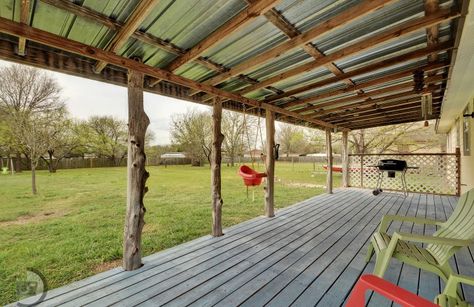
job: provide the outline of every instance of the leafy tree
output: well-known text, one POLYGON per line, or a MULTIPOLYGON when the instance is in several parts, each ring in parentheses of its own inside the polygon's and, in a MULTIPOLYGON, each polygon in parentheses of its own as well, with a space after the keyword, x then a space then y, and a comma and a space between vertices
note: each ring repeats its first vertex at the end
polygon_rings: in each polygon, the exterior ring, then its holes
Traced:
POLYGON ((111 116, 92 116, 85 123, 81 124, 84 131, 81 135, 82 142, 89 153, 93 153, 99 157, 105 157, 109 159, 118 167, 127 154, 127 138, 128 134, 127 125, 125 121, 117 119, 111 116))
POLYGON ((249 128, 249 123, 248 118, 246 118, 247 122, 244 122, 244 116, 238 113, 230 111, 224 111, 222 118, 222 132, 225 137, 222 145, 223 151, 230 161, 231 166, 234 166, 235 162, 238 157, 243 155, 244 149, 246 143, 246 139, 245 130, 249 128))

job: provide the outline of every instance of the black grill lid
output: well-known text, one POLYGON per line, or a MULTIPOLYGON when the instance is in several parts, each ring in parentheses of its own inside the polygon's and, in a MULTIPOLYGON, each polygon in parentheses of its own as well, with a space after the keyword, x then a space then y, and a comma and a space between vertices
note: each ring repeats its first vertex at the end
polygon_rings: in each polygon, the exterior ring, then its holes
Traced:
POLYGON ((404 160, 389 159, 379 160, 378 168, 381 170, 385 170, 390 171, 390 170, 395 171, 402 171, 406 169, 407 167, 407 162, 404 160))

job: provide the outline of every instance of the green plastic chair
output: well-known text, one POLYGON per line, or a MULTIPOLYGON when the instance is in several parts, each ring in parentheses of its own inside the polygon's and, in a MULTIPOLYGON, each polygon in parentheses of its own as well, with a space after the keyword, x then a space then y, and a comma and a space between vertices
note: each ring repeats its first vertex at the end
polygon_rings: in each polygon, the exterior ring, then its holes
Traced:
POLYGON ((376 262, 373 274, 382 278, 392 257, 400 261, 424 270, 437 274, 446 282, 453 272, 449 264, 449 260, 457 250, 474 243, 474 188, 460 196, 457 206, 453 213, 446 222, 414 217, 387 215, 383 217, 379 227, 378 232, 374 233, 369 244, 366 262, 369 262, 374 252, 376 255, 376 262), (391 236, 386 233, 390 223, 393 220, 411 222, 419 224, 436 225, 440 228, 431 236, 396 232, 391 236), (426 249, 415 243, 423 243, 427 244, 426 249))
POLYGON ((474 278, 455 274, 451 274, 451 276, 449 277, 444 290, 443 293, 437 296, 434 302, 441 307, 472 307, 472 305, 458 298, 457 292, 460 284, 462 283, 467 284, 474 287, 474 278))

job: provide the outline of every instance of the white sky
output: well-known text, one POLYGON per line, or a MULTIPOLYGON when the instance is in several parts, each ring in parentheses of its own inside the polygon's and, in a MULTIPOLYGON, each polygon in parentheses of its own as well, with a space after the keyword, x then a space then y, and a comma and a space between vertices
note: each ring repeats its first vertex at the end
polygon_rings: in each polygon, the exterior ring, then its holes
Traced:
MULTIPOLYGON (((105 83, 49 71, 56 78, 63 90, 63 96, 66 100, 67 108, 73 117, 81 119, 86 119, 93 115, 110 115, 120 119, 127 120, 127 88, 105 83)), ((149 117, 151 122, 148 129, 155 133, 155 144, 170 144, 170 139, 169 127, 172 114, 184 113, 191 108, 196 108, 200 110, 208 110, 209 107, 194 103, 154 94, 145 93, 144 98, 144 104, 145 110, 149 117)), ((0 60, 0 66, 5 66, 11 63, 0 60)))

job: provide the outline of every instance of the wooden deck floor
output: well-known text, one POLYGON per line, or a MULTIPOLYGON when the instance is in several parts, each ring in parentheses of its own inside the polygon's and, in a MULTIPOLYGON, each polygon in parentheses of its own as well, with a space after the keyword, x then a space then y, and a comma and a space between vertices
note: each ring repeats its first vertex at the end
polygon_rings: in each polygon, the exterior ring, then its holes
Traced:
MULTIPOLYGON (((260 306, 264 305, 277 306, 339 306, 343 304, 355 282, 362 273, 373 271, 373 261, 366 265, 364 259, 368 240, 384 213, 427 217, 444 220, 452 211, 457 199, 453 197, 412 194, 406 199, 395 194, 383 193, 375 198, 368 190, 350 189, 339 189, 332 195, 321 195, 280 211, 274 219, 258 218, 242 223, 225 230, 225 236, 219 238, 203 237, 193 241, 145 258, 145 264, 141 269, 131 272, 114 269, 65 287, 50 291, 43 305, 77 306, 81 305, 104 306, 109 305, 132 306, 138 305, 149 306, 165 305, 176 306, 194 305, 199 306, 260 306)), ((385 278, 431 300, 442 289, 443 283, 434 275, 397 262, 393 260, 385 278)), ((463 273, 474 277, 474 248, 458 251, 452 266, 463 273)), ((410 223, 392 223, 390 232, 396 230, 429 234, 436 230, 431 226, 415 226, 410 223)), ((369 305, 376 306, 391 306, 388 302, 374 295, 369 305)), ((474 301, 474 290, 465 288, 465 293, 470 301, 474 301)))

